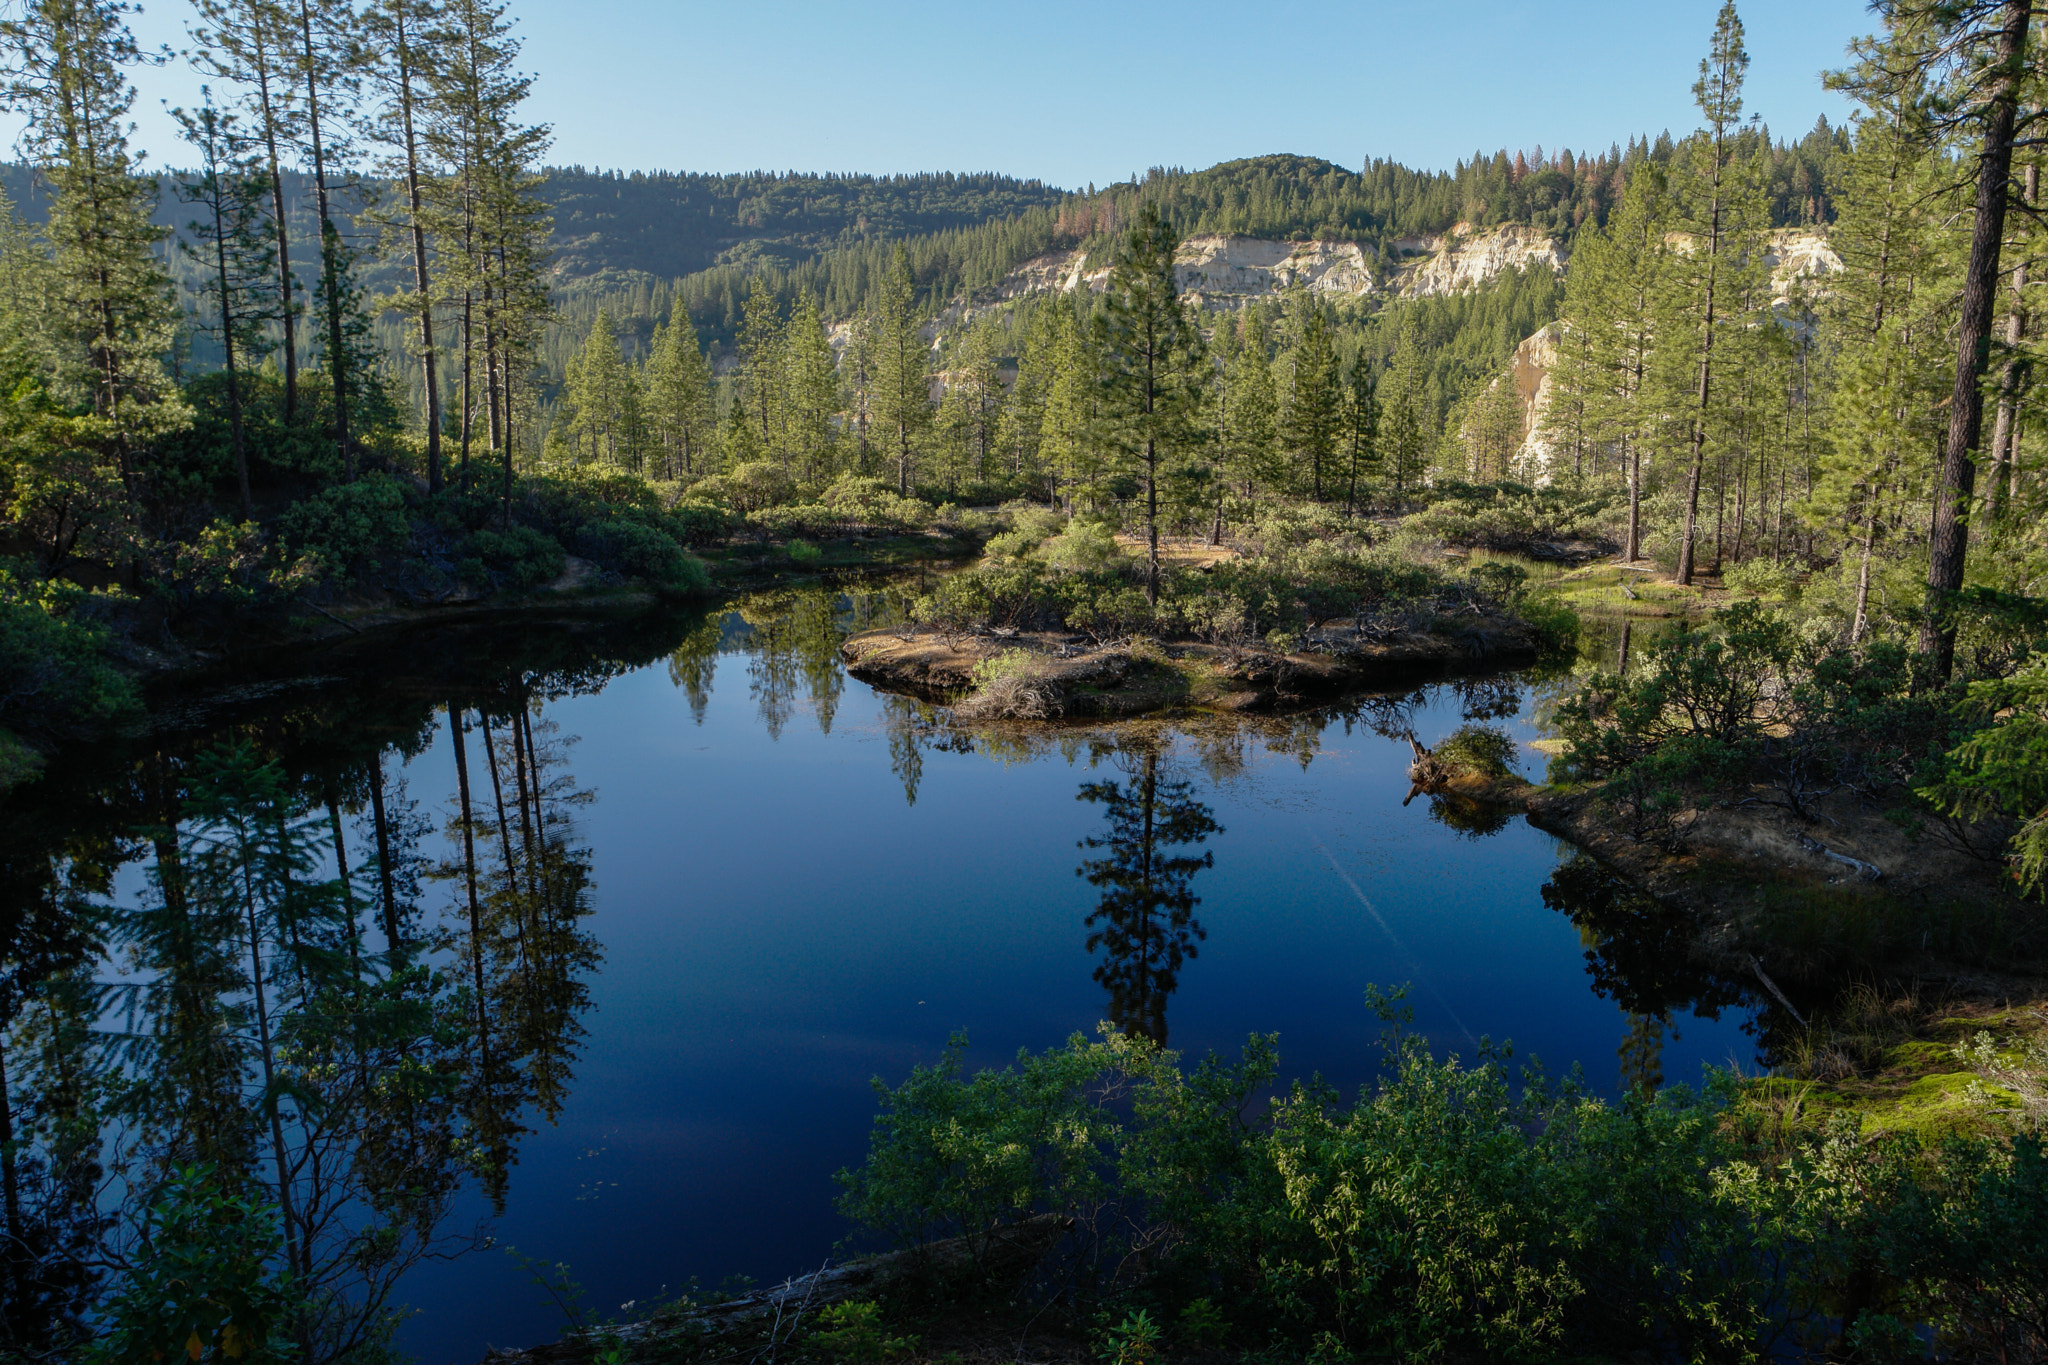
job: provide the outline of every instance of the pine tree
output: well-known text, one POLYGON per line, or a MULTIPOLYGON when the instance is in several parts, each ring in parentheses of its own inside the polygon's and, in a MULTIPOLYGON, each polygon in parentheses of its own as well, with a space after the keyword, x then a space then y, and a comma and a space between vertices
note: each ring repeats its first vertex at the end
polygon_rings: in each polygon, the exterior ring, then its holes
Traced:
POLYGON ((1380 466, 1379 441, 1380 411, 1377 395, 1377 378, 1370 364, 1361 357, 1352 367, 1344 396, 1342 437, 1346 466, 1346 514, 1351 514, 1356 509, 1359 480, 1362 475, 1369 479, 1376 475, 1380 466))
POLYGON ((1725 0, 1694 93, 1708 126, 1688 144, 1684 170, 1671 181, 1681 228, 1692 234, 1692 250, 1678 254, 1671 295, 1674 316, 1667 332, 1686 332, 1683 342, 1669 347, 1673 361, 1683 360, 1684 370, 1671 370, 1672 381, 1689 380, 1691 393, 1683 429, 1688 463, 1676 581, 1691 584, 1695 568, 1699 494, 1712 418, 1715 342, 1745 325, 1748 319, 1731 315, 1726 302, 1727 275, 1738 269, 1761 269, 1760 197, 1747 160, 1738 156, 1734 136, 1742 106, 1742 84, 1749 61, 1733 0, 1725 0))
POLYGON ((1221 425, 1221 462, 1225 478, 1236 484, 1247 504, 1254 504, 1261 493, 1275 490, 1282 474, 1277 435, 1279 404, 1276 382, 1263 338, 1248 340, 1226 366, 1223 385, 1224 401, 1221 425))
POLYGON ((1418 479, 1425 466, 1431 438, 1430 423, 1436 406, 1429 392, 1424 358, 1416 334, 1413 311, 1404 313, 1386 378, 1378 390, 1383 397, 1382 446, 1396 511, 1405 508, 1407 488, 1418 479))
POLYGON ((834 457, 834 416, 838 409, 838 381, 833 350, 827 337, 815 296, 806 292, 800 299, 781 335, 779 363, 783 445, 801 480, 814 484, 830 481, 834 457))
POLYGON ((1056 489, 1061 490, 1070 519, 1078 500, 1095 500, 1101 497, 1099 448, 1092 438, 1095 416, 1095 359, 1089 339, 1071 308, 1063 304, 1054 306, 1043 351, 1045 401, 1040 430, 1040 456, 1056 489))
POLYGON ((89 368, 91 406, 108 435, 122 482, 131 484, 143 442, 181 420, 184 412, 160 363, 176 331, 176 308, 157 248, 166 234, 150 222, 157 198, 156 181, 138 174, 129 153, 125 121, 135 95, 121 68, 140 59, 118 0, 30 0, 0 26, 0 41, 14 56, 2 86, 7 107, 28 117, 21 145, 53 192, 44 234, 51 251, 49 328, 74 346, 89 368))
POLYGON ((274 245, 264 213, 271 186, 231 115, 221 113, 212 103, 210 91, 202 87, 206 102, 195 115, 173 110, 200 159, 198 177, 179 186, 180 197, 202 215, 189 225, 190 240, 179 243, 185 255, 207 273, 201 325, 218 337, 222 352, 240 509, 245 520, 253 512, 240 375, 266 351, 266 325, 279 315, 274 302, 274 245))
POLYGON ((898 495, 908 497, 912 487, 913 462, 932 417, 925 347, 915 306, 915 288, 905 248, 897 243, 882 285, 872 327, 876 350, 873 418, 884 445, 897 464, 898 495))
POLYGON ((1288 360, 1287 398, 1279 423, 1279 440, 1293 459, 1297 476, 1305 465, 1312 499, 1323 501, 1323 471, 1336 452, 1342 416, 1341 376, 1322 308, 1303 290, 1293 300, 1295 342, 1288 360))
POLYGON ((572 384, 566 396, 573 410, 572 430, 577 436, 579 450, 587 439, 591 458, 617 468, 630 464, 630 423, 636 403, 632 373, 624 361, 608 310, 601 308, 579 355, 572 384))
POLYGON ((784 326, 777 298, 761 275, 755 275, 744 305, 744 319, 737 342, 738 366, 736 373, 737 393, 747 410, 762 450, 775 452, 784 470, 788 471, 788 446, 777 429, 786 416, 782 404, 782 359, 784 326))
POLYGON ((711 391, 711 375, 688 313, 678 306, 654 334, 645 377, 646 404, 650 422, 663 451, 663 478, 688 479, 698 474, 707 454, 714 448, 716 427, 711 391))
POLYGON ((360 307, 361 289, 352 276, 353 257, 341 234, 331 181, 345 174, 354 150, 346 135, 348 106, 359 85, 364 52, 354 39, 354 14, 347 0, 292 0, 291 19, 297 24, 292 55, 303 96, 302 147, 313 172, 320 237, 320 276, 314 294, 325 324, 326 363, 333 396, 333 431, 343 479, 352 482, 356 473, 356 446, 351 428, 350 404, 355 390, 367 377, 360 307))
POLYGON ((1099 360, 1099 425, 1104 441, 1142 485, 1148 546, 1147 599, 1156 608, 1159 588, 1159 526, 1162 484, 1206 444, 1204 401, 1208 372, 1200 330, 1179 295, 1174 260, 1179 238, 1154 205, 1146 203, 1125 238, 1110 273, 1104 307, 1096 320, 1095 339, 1099 360))
POLYGON ((289 31, 284 12, 273 0, 193 0, 202 22, 194 35, 199 44, 197 56, 204 69, 245 87, 247 104, 261 141, 271 188, 270 225, 274 237, 278 303, 282 333, 281 355, 284 385, 284 421, 289 427, 297 418, 299 346, 296 327, 298 317, 280 149, 296 138, 289 31))
POLYGON ((362 15, 379 58, 369 67, 373 81, 383 90, 383 109, 374 133, 388 150, 382 167, 403 189, 403 210, 387 218, 389 228, 402 237, 413 267, 412 290, 399 296, 400 310, 412 314, 419 336, 417 355, 421 365, 429 493, 438 493, 443 485, 441 439, 440 360, 435 343, 433 294, 423 184, 428 176, 422 162, 420 128, 427 89, 426 67, 433 57, 432 37, 442 17, 433 0, 374 0, 362 15))

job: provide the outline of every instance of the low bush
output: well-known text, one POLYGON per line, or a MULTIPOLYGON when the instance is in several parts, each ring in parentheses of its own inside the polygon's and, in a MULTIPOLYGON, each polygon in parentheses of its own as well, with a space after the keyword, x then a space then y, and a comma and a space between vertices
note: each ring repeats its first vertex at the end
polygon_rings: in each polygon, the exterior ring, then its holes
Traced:
POLYGON ((315 559, 338 578, 359 579, 381 562, 404 553, 411 545, 413 531, 403 484, 389 476, 371 472, 351 483, 332 486, 287 508, 274 526, 276 538, 289 550, 315 559))
POLYGON ((2038 1135, 1925 1143, 1909 1135, 1868 1138, 1847 1124, 1767 1145, 1748 1136, 1733 1076, 1715 1076, 1706 1088, 1639 1092, 1617 1105, 1509 1066, 1507 1052, 1483 1045, 1472 1064, 1434 1057, 1420 1039, 1392 1034, 1385 1080, 1350 1102, 1319 1082, 1296 1083, 1265 1101, 1278 1070, 1273 1040, 1254 1036, 1236 1062, 1211 1057, 1196 1065, 1106 1028, 1103 1036, 965 1076, 962 1039, 895 1089, 876 1083, 881 1105, 864 1166, 841 1174, 843 1211, 899 1247, 960 1235, 976 1246, 1005 1224, 1048 1212, 1075 1220, 1059 1290, 1074 1318, 1111 1322, 1139 1302, 1169 1318, 1194 1312, 1245 1347, 1414 1359, 1771 1358, 1798 1346, 1837 1352, 1910 1339, 1916 1324, 1956 1358, 2039 1359, 2048 1342, 2048 1151, 2038 1135))
POLYGON ((479 585, 525 591, 540 587, 560 577, 566 566, 566 556, 560 544, 548 535, 529 527, 516 525, 509 530, 480 530, 471 535, 458 552, 458 571, 465 580, 479 585))
POLYGON ((68 585, 51 584, 0 563, 0 729, 53 739, 84 738, 138 714, 141 699, 133 683, 110 664, 106 652, 108 630, 85 616, 92 596, 68 585))

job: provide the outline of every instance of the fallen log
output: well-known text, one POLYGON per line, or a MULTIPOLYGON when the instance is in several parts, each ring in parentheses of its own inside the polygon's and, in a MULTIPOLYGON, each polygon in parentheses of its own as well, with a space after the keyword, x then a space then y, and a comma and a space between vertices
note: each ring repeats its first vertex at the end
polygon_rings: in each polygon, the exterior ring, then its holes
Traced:
POLYGON ((947 1278, 975 1274, 992 1279, 1019 1278, 1031 1271, 1073 1226, 1073 1219, 1047 1213, 976 1236, 954 1238, 834 1265, 740 1297, 632 1323, 574 1330, 559 1341, 532 1347, 486 1351, 485 1365, 585 1365, 601 1351, 622 1348, 629 1356, 673 1341, 702 1342, 736 1332, 766 1328, 771 1343, 789 1343, 819 1310, 836 1303, 871 1294, 896 1281, 917 1277, 947 1278))

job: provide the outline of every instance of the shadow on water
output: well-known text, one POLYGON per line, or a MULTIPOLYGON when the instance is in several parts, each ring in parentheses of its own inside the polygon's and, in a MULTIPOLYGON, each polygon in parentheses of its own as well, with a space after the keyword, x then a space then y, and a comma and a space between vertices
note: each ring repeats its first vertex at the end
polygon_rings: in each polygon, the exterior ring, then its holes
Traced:
MULTIPOLYGON (((816 586, 750 594, 713 609, 419 629, 394 639, 355 639, 266 671, 155 690, 148 732, 66 758, 0 804, 0 1169, 7 1237, 0 1264, 4 1350, 48 1355, 81 1329, 109 1266, 134 1252, 138 1209, 170 1171, 201 1164, 220 1191, 278 1207, 281 1257, 315 1296, 317 1312, 300 1330, 313 1357, 388 1333, 399 1282, 412 1268, 483 1244, 482 1216, 505 1211, 524 1144, 565 1112, 584 1061, 604 947, 595 931, 594 789, 580 780, 562 706, 645 670, 662 670, 701 730, 726 660, 743 667, 752 731, 776 745, 803 716, 827 737, 850 701, 838 647, 849 631, 891 623, 894 594, 816 586)), ((1300 774, 1355 730, 1412 744, 1449 702, 1464 721, 1511 721, 1526 709, 1526 683, 1509 675, 1352 699, 1309 714, 1065 729, 957 728, 940 707, 858 693, 908 808, 916 806, 941 757, 974 754, 1007 766, 1059 759, 1094 771, 1071 796, 1090 810, 1074 875, 1090 887, 1084 945, 1111 1023, 1165 1044, 1169 1003, 1207 939, 1198 891, 1242 872, 1216 869, 1217 805, 1259 787, 1270 756, 1300 774)), ((1749 986, 1693 964, 1680 920, 1579 858, 1558 866, 1541 899, 1579 928, 1594 991, 1628 1012, 1622 1066, 1632 1084, 1656 1085, 1672 1019, 1758 1008, 1749 986)), ((1430 820, 1472 842, 1502 833, 1511 813, 1439 795, 1430 820)), ((1044 807, 1027 818, 1070 839, 1050 787, 1020 783, 1044 807)), ((782 783, 752 740, 750 782, 782 783)), ((1778 1020, 1766 1010, 1755 1025, 1766 1053, 1778 1020)))

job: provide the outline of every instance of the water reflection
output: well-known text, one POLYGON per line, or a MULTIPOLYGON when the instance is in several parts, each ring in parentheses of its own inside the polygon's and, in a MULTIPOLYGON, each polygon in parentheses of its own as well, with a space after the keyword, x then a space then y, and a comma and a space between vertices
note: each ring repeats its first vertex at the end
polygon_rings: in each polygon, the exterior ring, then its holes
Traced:
POLYGON ((1192 891, 1193 875, 1214 865, 1213 851, 1173 853, 1224 833, 1210 806, 1196 799, 1191 781, 1162 773, 1159 747, 1143 743, 1113 750, 1108 761, 1125 774, 1125 780, 1082 783, 1077 799, 1102 805, 1106 832, 1083 839, 1079 847, 1105 856, 1084 859, 1075 872, 1101 892, 1096 909, 1087 916, 1089 953, 1103 956, 1092 976, 1110 992, 1108 1019, 1125 1032, 1141 1034, 1163 1047, 1167 1041, 1166 1002, 1177 987, 1182 963, 1195 957, 1205 932, 1192 913, 1201 900, 1192 891))
MULTIPOLYGON (((290 1263, 321 1298, 309 1356, 379 1335, 407 1268, 476 1244, 462 1216, 529 1204, 549 1181, 514 1191, 522 1147, 537 1172, 578 1081, 603 1064, 592 1038, 594 989, 631 972, 627 951, 603 983, 604 949, 592 928, 601 808, 557 708, 652 664, 641 684, 678 699, 668 724, 750 743, 720 775, 719 799, 750 800, 780 781, 769 760, 802 757, 818 795, 808 832, 845 825, 852 850, 941 828, 966 755, 1046 769, 1003 790, 1033 793, 1011 831, 984 819, 950 843, 983 863, 1011 856, 1078 901, 1031 980, 1132 1032, 1166 1043, 1171 999, 1207 941, 1201 886, 1229 960, 1203 961, 1205 981, 1244 970, 1269 868, 1297 917, 1322 909, 1284 847, 1305 830, 1259 806, 1267 784, 1312 814, 1332 792, 1362 826, 1399 813, 1376 785, 1385 747, 1339 740, 1361 730, 1403 744, 1437 741, 1449 708, 1469 722, 1515 717, 1527 690, 1518 678, 1466 679, 1283 717, 1230 717, 1103 729, 962 729, 929 703, 849 692, 836 651, 847 630, 890 621, 895 597, 818 587, 746 595, 714 611, 413 634, 397 649, 361 645, 319 663, 326 680, 259 673, 240 689, 156 697, 154 733, 59 764, 6 803, 0 832, 0 1154, 7 1249, 0 1253, 0 1355, 59 1356, 99 1290, 98 1269, 132 1252, 132 1212, 167 1171, 197 1162, 216 1169, 222 1187, 283 1208, 290 1263), (1239 833, 1219 870, 1220 807, 1239 833), (802 742, 838 729, 829 766, 802 742), (1094 987, 1081 977, 1073 938, 1084 938, 1094 987)), ((1676 1018, 1755 1004, 1746 985, 1689 964, 1685 926, 1585 864, 1566 863, 1542 898, 1580 927, 1595 990, 1629 1012, 1621 1056, 1629 1084, 1657 1084, 1676 1018)), ((621 721, 607 786, 654 767, 661 719, 637 709, 621 721)), ((860 953, 903 954, 879 900, 832 949, 834 966, 860 953)), ((1476 841, 1504 831, 1510 815, 1436 796, 1430 819, 1476 841)), ((829 1026, 834 1046, 868 1046, 863 1030, 900 1028, 863 997, 829 1026)), ((1254 980, 1290 984, 1244 993, 1260 1013, 1277 1007, 1319 949, 1311 946, 1254 980)), ((771 829, 735 826, 734 862, 776 845, 771 829)), ((677 1014, 707 981, 661 982, 661 1008, 677 1014)), ((693 903, 680 913, 645 916, 743 935, 693 903)), ((1184 1039, 1200 1036, 1201 1009, 1183 996, 1175 1022, 1184 1039)), ((741 1003, 775 988, 728 964, 741 1003)), ((613 895, 632 861, 602 836, 613 895)), ((949 895, 906 872, 907 897, 949 895)), ((1483 898, 1459 911, 1476 923, 1499 910, 1483 898)), ((904 994, 921 1005, 937 968, 904 994)), ((1399 880, 1405 844, 1383 870, 1399 880)))
POLYGON ((7 803, 0 842, 0 1191, 6 1238, 0 1257, 0 1356, 63 1356, 102 1282, 102 1270, 137 1253, 138 1213, 174 1171, 199 1167, 211 1191, 276 1208, 284 1262, 313 1304, 294 1328, 301 1356, 323 1360, 383 1341, 393 1326, 393 1287, 413 1266, 476 1246, 480 1233, 450 1219, 463 1188, 478 1188, 501 1206, 521 1135, 535 1115, 551 1119, 570 1090, 600 947, 587 929, 591 857, 573 817, 591 798, 569 774, 566 738, 538 713, 547 700, 595 689, 672 643, 675 626, 615 623, 540 634, 515 644, 485 633, 426 633, 400 658, 335 660, 351 685, 258 674, 206 695, 156 698, 154 734, 71 756, 7 803), (441 739, 456 760, 438 821, 392 769, 441 739))
POLYGON ((1624 1088, 1654 1089, 1663 1083, 1661 1053, 1666 1037, 1679 1038, 1673 1017, 1684 1013, 1712 1022, 1734 1008, 1753 1012, 1753 1022, 1745 1027, 1758 1036, 1759 1048, 1769 1063, 1779 1031, 1791 1022, 1768 1009, 1760 991, 1722 966, 1702 959, 1696 946, 1696 927, 1687 914, 1631 887, 1591 858, 1580 854, 1562 861, 1540 892, 1545 905, 1568 916, 1580 934, 1594 993, 1621 1006, 1630 1024, 1618 1052, 1624 1088))

